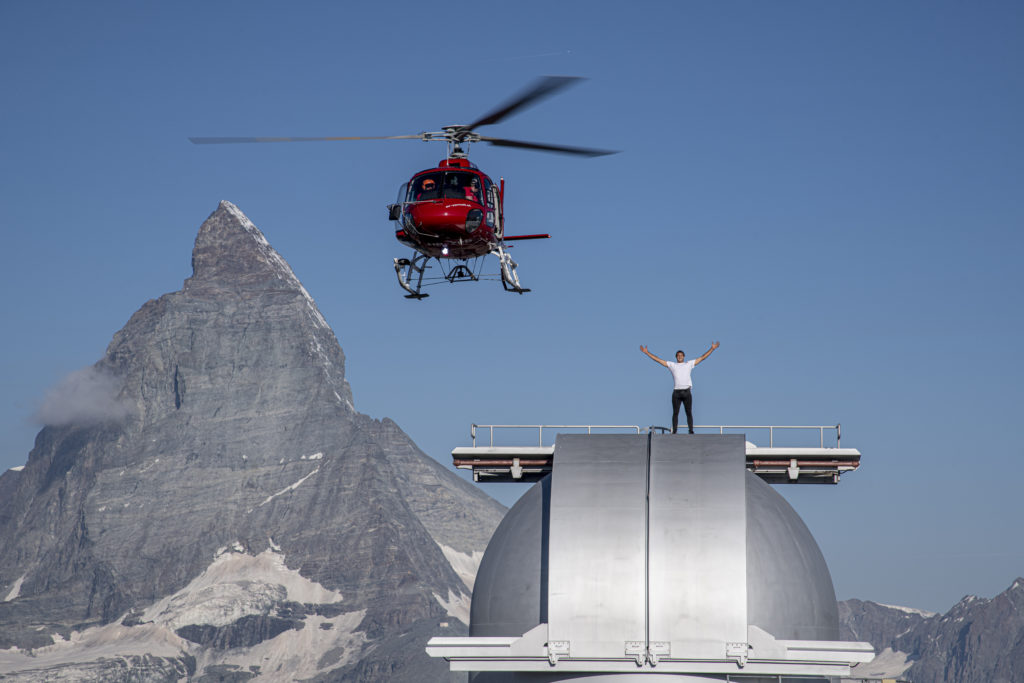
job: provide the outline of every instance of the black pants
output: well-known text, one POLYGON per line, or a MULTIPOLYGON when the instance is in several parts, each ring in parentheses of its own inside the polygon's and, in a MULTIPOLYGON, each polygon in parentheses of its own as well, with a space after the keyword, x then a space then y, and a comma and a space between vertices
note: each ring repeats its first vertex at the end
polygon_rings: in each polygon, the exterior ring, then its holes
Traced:
POLYGON ((680 404, 684 406, 687 420, 689 433, 693 435, 692 394, 690 388, 673 390, 672 397, 673 414, 672 415, 672 433, 677 433, 680 404))

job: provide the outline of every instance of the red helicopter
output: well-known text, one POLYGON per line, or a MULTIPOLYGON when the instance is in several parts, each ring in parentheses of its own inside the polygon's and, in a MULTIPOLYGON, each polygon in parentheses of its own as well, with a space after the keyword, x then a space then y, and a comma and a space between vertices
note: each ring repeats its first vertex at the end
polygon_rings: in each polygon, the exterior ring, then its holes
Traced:
POLYGON ((521 294, 531 290, 521 286, 516 272, 517 264, 508 253, 509 241, 549 238, 548 234, 506 235, 503 207, 504 179, 496 183, 467 159, 469 144, 482 141, 500 146, 593 157, 616 153, 612 151, 519 141, 483 136, 475 132, 476 128, 496 123, 581 79, 577 77, 549 76, 541 79, 506 103, 470 124, 445 126, 440 131, 398 136, 297 138, 189 138, 194 144, 403 139, 447 142, 447 156, 435 167, 418 172, 400 188, 396 203, 388 204, 389 220, 396 222, 396 239, 414 250, 411 258, 394 258, 394 267, 400 286, 408 292, 405 298, 422 299, 430 295, 421 291, 423 286, 445 282, 476 281, 489 276, 482 274, 482 258, 493 253, 498 259, 500 279, 505 290, 521 294), (425 277, 430 259, 436 259, 443 274, 439 277, 425 277))

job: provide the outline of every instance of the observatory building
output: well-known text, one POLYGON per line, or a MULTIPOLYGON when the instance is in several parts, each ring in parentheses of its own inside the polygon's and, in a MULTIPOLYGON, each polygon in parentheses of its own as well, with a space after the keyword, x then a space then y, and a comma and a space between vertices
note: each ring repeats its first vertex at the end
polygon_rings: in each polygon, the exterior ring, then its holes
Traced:
POLYGON ((554 446, 499 448, 486 446, 454 449, 456 465, 474 470, 476 479, 535 481, 533 487, 511 508, 489 542, 475 581, 468 637, 435 637, 427 645, 428 654, 448 660, 453 671, 470 671, 472 683, 575 681, 579 683, 666 682, 822 683, 850 675, 851 666, 874 659, 871 644, 839 641, 837 604, 829 570, 812 535, 791 506, 766 482, 837 483, 840 473, 858 467, 860 454, 853 448, 756 448, 740 434, 668 435, 637 429, 635 434, 558 434, 554 446))

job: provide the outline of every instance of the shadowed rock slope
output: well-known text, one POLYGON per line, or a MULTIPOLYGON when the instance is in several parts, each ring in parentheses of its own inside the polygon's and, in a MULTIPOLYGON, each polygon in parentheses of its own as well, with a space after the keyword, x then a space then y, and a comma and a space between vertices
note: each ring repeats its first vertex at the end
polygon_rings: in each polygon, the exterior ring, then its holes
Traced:
POLYGON ((888 677, 898 676, 914 683, 1018 683, 1024 680, 1024 578, 1018 578, 1008 589, 991 599, 966 596, 944 615, 856 600, 839 602, 842 639, 870 641, 879 654, 879 662, 861 666, 867 670, 884 671, 888 677))
MULTIPOLYGON (((147 302, 114 337, 105 354, 72 395, 53 397, 56 404, 84 399, 113 409, 48 425, 39 434, 24 470, 6 472, 0 483, 0 673, 26 680, 43 679, 70 663, 84 671, 106 663, 130 671, 132 660, 144 661, 156 680, 176 680, 184 672, 195 680, 448 680, 447 666, 426 657, 422 648, 429 634, 461 634, 478 559, 505 508, 422 453, 392 420, 375 420, 356 412, 337 339, 292 271, 255 226, 234 206, 224 201, 200 228, 192 257, 193 273, 181 290, 147 302)), ((95 680, 120 680, 114 668, 95 674, 95 680)))

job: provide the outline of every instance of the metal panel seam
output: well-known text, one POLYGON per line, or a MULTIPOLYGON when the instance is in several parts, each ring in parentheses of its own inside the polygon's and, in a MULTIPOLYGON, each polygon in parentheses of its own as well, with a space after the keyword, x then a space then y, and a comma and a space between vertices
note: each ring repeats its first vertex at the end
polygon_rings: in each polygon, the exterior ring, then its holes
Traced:
POLYGON ((650 498, 651 476, 652 440, 653 432, 648 432, 646 457, 645 514, 645 632, 644 657, 650 658, 650 498))

